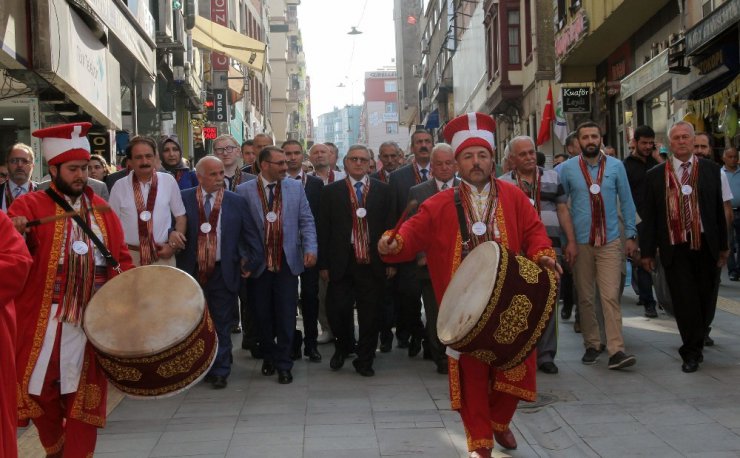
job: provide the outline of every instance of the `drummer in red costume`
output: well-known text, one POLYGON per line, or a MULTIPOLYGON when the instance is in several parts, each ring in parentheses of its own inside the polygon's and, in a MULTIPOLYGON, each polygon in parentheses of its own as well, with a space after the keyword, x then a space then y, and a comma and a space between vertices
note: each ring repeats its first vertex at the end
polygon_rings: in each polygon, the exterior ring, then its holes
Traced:
MULTIPOLYGON (((515 186, 496 180, 493 175, 495 143, 494 138, 495 122, 490 116, 480 113, 468 113, 451 120, 444 130, 445 139, 453 148, 462 180, 458 188, 471 240, 470 250, 484 241, 495 240, 517 253, 522 253, 543 267, 561 272, 545 229, 529 199, 515 186)), ((523 364, 507 371, 501 371, 483 361, 466 354, 457 353, 449 350, 449 383, 452 408, 459 411, 466 431, 468 447, 472 457, 490 457, 494 443, 493 438, 505 448, 514 449, 517 445, 509 426, 519 400, 534 401, 536 397, 536 354, 531 354, 523 364)), ((429 271, 437 299, 440 304, 446 288, 466 253, 458 224, 449 224, 458 221, 453 188, 439 193, 422 203, 416 215, 403 224, 394 240, 390 240, 391 233, 387 232, 379 242, 378 248, 386 262, 394 263, 412 260, 418 252, 426 252, 429 271)))
POLYGON ((74 123, 34 131, 33 135, 42 139, 42 150, 53 180, 49 191, 26 194, 14 201, 8 212, 17 229, 24 234, 33 262, 28 281, 16 301, 18 333, 16 359, 19 425, 27 425, 31 419, 38 430, 40 440, 49 457, 91 457, 94 452, 98 427, 104 427, 106 416, 107 381, 84 334, 81 324, 84 309, 93 293, 117 273, 106 261, 93 242, 73 219, 65 218, 26 229, 26 221, 64 213, 61 202, 82 214, 82 218, 120 264, 120 270, 133 268, 125 242, 120 222, 114 212, 100 210, 106 203, 87 186, 87 167, 90 157, 90 145, 86 136, 91 123, 74 123), (49 194, 54 192, 59 203, 49 194))

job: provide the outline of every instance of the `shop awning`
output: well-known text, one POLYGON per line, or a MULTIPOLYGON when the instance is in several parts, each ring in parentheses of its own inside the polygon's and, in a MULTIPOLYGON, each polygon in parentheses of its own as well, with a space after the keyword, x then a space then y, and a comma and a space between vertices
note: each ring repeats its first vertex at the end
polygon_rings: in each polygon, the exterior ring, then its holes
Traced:
POLYGON ((198 47, 225 54, 252 69, 258 72, 263 72, 265 62, 266 44, 221 25, 215 23, 197 15, 195 26, 192 30, 192 35, 193 41, 198 47))

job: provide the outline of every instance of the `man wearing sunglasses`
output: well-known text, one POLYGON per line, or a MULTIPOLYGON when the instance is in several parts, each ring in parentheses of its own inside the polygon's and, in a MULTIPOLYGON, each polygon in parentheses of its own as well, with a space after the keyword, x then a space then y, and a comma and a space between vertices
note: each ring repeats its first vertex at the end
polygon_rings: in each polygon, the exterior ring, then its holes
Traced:
POLYGON ((0 187, 0 195, 2 199, 1 206, 3 212, 7 212, 8 208, 13 201, 20 196, 36 190, 37 184, 31 181, 31 177, 34 166, 34 153, 30 146, 22 143, 17 143, 11 147, 6 157, 6 161, 8 173, 5 181, 0 187))

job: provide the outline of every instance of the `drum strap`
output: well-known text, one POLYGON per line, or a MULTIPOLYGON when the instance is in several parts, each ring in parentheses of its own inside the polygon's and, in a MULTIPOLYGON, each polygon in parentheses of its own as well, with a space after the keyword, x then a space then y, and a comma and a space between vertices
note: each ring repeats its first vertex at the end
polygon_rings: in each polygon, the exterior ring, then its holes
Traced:
MULTIPOLYGON (((76 213, 72 218, 85 233, 93 242, 105 259, 108 265, 119 273, 121 273, 120 265, 97 235, 95 234, 87 223, 79 214, 76 213)), ((66 200, 49 187, 45 192, 51 197, 53 201, 67 212, 74 212, 73 209, 66 200)))
POLYGON ((466 255, 469 250, 470 235, 468 231, 468 227, 458 187, 454 187, 454 201, 457 212, 458 219, 462 241, 463 249, 466 255))

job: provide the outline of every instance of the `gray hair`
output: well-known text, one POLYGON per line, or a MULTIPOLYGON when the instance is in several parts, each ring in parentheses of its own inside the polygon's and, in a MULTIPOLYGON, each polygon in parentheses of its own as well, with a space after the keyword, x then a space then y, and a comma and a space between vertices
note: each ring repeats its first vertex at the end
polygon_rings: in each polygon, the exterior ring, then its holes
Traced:
POLYGON ((235 137, 229 134, 222 134, 213 140, 213 145, 217 144, 217 143, 222 141, 227 140, 231 142, 236 146, 240 146, 239 142, 237 141, 235 137))
POLYGON ((223 165, 222 161, 218 157, 211 155, 207 155, 198 160, 195 167, 197 175, 202 175, 202 170, 206 163, 209 162, 215 161, 223 165))
POLYGON ((444 151, 449 152, 454 154, 454 151, 450 145, 446 143, 442 142, 434 145, 432 149, 431 154, 432 160, 434 157, 436 152, 440 151, 444 151))
POLYGON ((529 141, 536 150, 536 145, 534 140, 529 136, 524 135, 520 135, 514 137, 507 143, 505 148, 503 158, 509 158, 513 146, 516 142, 523 141, 529 141))
POLYGON ((397 154, 401 154, 401 149, 398 143, 394 141, 386 141, 382 143, 381 143, 378 148, 378 152, 380 155, 380 151, 385 147, 392 147, 396 150, 397 154))
MULTIPOLYGON (((695 131, 694 127, 691 123, 686 121, 680 120, 673 124, 669 130, 668 135, 669 139, 671 136, 672 132, 676 127, 685 126, 690 130, 691 136, 695 136, 695 131)), ((708 134, 707 137, 709 137, 708 134)))

